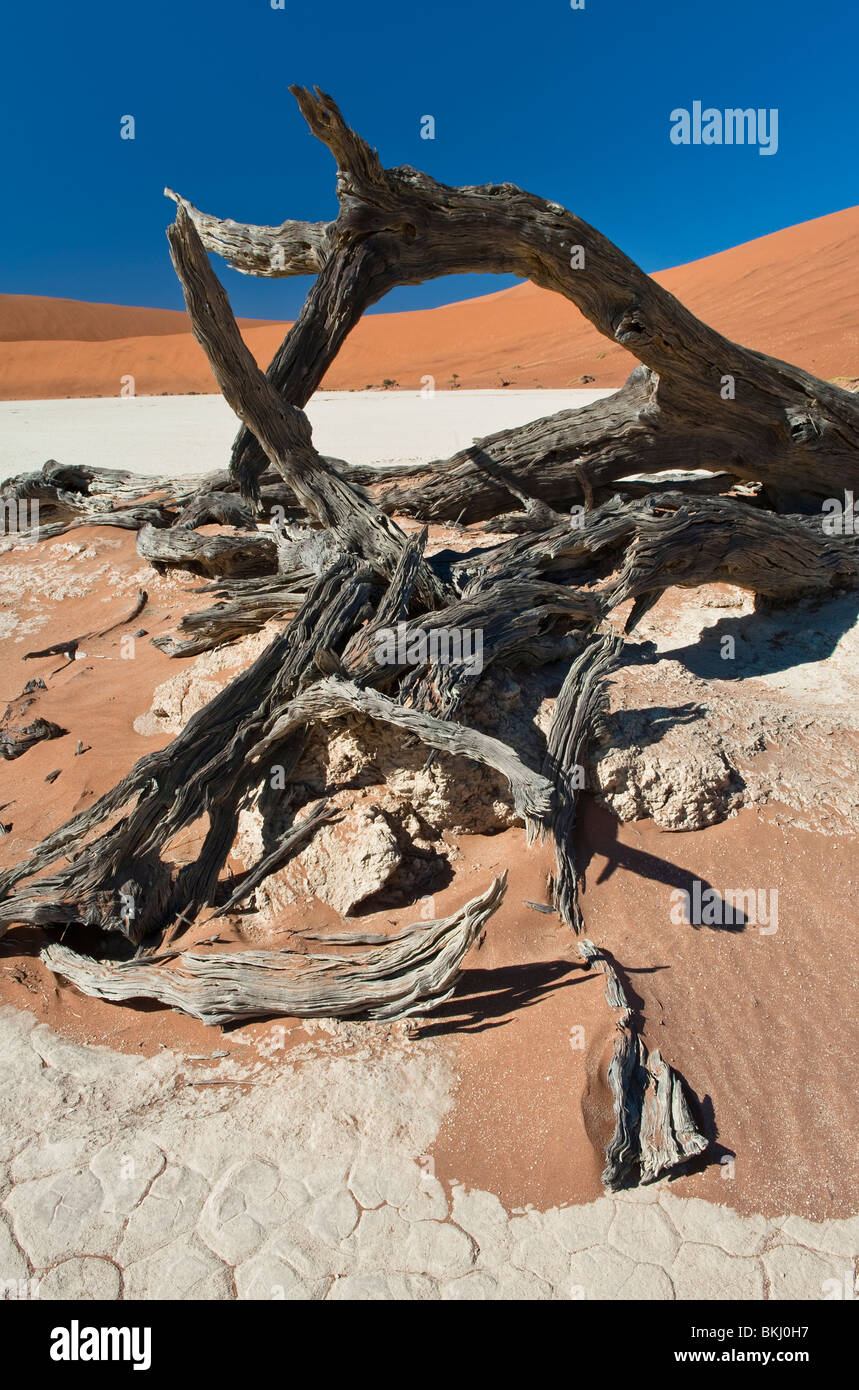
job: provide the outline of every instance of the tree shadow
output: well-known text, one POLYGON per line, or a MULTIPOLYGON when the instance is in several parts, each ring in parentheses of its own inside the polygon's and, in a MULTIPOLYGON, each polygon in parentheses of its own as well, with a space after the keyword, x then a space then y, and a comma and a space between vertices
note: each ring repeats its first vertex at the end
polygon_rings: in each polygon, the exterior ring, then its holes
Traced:
POLYGON ((859 592, 851 591, 826 599, 806 600, 787 609, 761 605, 753 613, 723 618, 704 630, 695 641, 683 647, 660 652, 656 659, 676 661, 698 678, 727 681, 778 673, 806 663, 822 661, 831 656, 841 638, 854 626, 859 615, 859 592), (731 639, 734 653, 732 658, 724 655, 726 638, 731 639))
POLYGON ((583 962, 557 960, 535 962, 486 970, 465 969, 459 977, 452 997, 433 1011, 424 1023, 415 1026, 415 1036, 420 1039, 450 1034, 477 1033, 503 1026, 512 1020, 505 1016, 532 1006, 559 989, 566 989, 593 977, 583 962))
POLYGON ((634 742, 637 747, 642 748, 659 742, 670 729, 678 725, 688 725, 705 717, 708 712, 706 707, 698 703, 692 701, 672 707, 664 705, 641 708, 633 707, 620 709, 612 715, 613 724, 621 731, 627 726, 635 730, 634 739, 621 739, 625 743, 634 742))
POLYGON ((624 844, 618 840, 619 823, 615 816, 588 798, 576 829, 577 847, 576 864, 582 883, 586 886, 588 868, 595 854, 603 855, 608 861, 594 881, 603 884, 620 867, 634 874, 685 892, 690 903, 694 901, 695 885, 699 885, 699 893, 717 892, 718 914, 724 920, 713 923, 685 923, 695 929, 705 926, 712 930, 736 932, 744 930, 748 923, 746 915, 732 904, 727 903, 708 881, 686 869, 649 852, 624 844))

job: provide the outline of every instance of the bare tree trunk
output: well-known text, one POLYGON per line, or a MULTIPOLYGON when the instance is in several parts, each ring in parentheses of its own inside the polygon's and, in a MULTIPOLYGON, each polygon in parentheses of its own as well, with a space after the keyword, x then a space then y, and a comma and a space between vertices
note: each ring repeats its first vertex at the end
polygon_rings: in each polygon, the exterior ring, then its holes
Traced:
MULTIPOLYGON (((411 168, 384 170, 375 152, 347 126, 335 102, 323 92, 290 88, 314 134, 330 148, 338 164, 339 217, 326 227, 285 222, 281 228, 245 227, 203 215, 173 194, 195 220, 205 245, 248 273, 268 275, 306 273, 310 264, 322 263, 312 293, 268 371, 273 385, 289 403, 304 406, 360 315, 393 287, 458 272, 515 273, 572 301, 605 337, 626 347, 650 372, 628 384, 624 398, 490 437, 474 448, 515 469, 527 468, 536 451, 558 466, 584 461, 599 481, 668 468, 708 468, 765 484, 775 499, 820 499, 859 487, 859 403, 853 395, 796 367, 734 343, 703 323, 595 229, 565 209, 509 185, 450 188, 411 168)), ((247 487, 264 462, 246 430, 237 439, 231 466, 247 487)), ((458 482, 484 484, 469 449, 435 474, 460 473, 458 482)), ((547 494, 547 501, 570 498, 569 490, 547 494)), ((415 514, 440 520, 441 512, 422 509, 415 514)), ((431 498, 445 486, 436 481, 431 498)))

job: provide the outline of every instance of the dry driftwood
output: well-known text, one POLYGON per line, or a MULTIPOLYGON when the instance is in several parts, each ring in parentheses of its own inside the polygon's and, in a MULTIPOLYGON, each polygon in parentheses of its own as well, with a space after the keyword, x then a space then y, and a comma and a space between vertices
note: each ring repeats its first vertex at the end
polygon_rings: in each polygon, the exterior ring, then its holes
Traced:
POLYGON ((137 553, 161 571, 172 565, 209 578, 226 576, 249 577, 271 574, 277 572, 277 546, 272 536, 255 532, 238 535, 201 535, 183 526, 160 530, 146 524, 138 532, 137 553))
POLYGON ((601 1180, 610 1191, 639 1183, 650 1183, 707 1150, 707 1141, 697 1128, 686 1097, 681 1076, 666 1063, 656 1049, 648 1053, 624 987, 611 958, 585 937, 579 944, 579 951, 590 967, 602 971, 606 980, 605 998, 611 1007, 619 1011, 616 1039, 607 1077, 614 1104, 615 1130, 606 1150, 606 1165, 601 1180))
POLYGON ((206 609, 184 615, 179 624, 179 632, 185 639, 170 634, 153 638, 153 644, 172 657, 191 656, 226 644, 260 629, 273 619, 282 618, 299 608, 315 577, 309 571, 289 574, 222 582, 215 585, 205 586, 197 592, 216 590, 225 600, 206 609))
POLYGON ((403 548, 388 587, 371 622, 354 634, 344 650, 343 665, 354 671, 375 669, 374 647, 380 631, 392 628, 406 619, 413 605, 414 594, 428 534, 427 527, 409 538, 403 548))
POLYGON ((149 964, 143 957, 117 964, 84 957, 59 944, 46 948, 41 955, 48 966, 90 996, 112 1000, 155 999, 212 1025, 271 1015, 388 1020, 430 1011, 450 997, 465 956, 504 897, 507 874, 495 879, 489 889, 447 918, 413 924, 386 944, 356 956, 257 951, 209 954, 183 952, 171 965, 149 964))

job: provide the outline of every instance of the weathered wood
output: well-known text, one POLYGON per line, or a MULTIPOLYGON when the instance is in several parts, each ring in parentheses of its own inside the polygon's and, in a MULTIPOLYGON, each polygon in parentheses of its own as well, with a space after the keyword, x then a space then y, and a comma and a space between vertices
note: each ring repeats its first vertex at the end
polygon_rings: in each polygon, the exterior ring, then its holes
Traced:
MULTIPOLYGON (((361 555, 387 576, 394 572, 405 538, 399 527, 372 504, 366 494, 328 466, 312 444, 311 426, 304 412, 282 398, 256 364, 239 331, 225 293, 209 263, 190 215, 180 202, 175 223, 168 231, 172 260, 182 286, 194 333, 204 350, 226 401, 254 434, 269 461, 282 475, 320 526, 334 528, 345 549, 361 555)), ((445 587, 425 564, 417 581, 425 603, 430 607, 444 600, 445 587)))
POLYGON ((49 539, 81 526, 105 525, 136 529, 147 522, 160 527, 171 524, 176 514, 171 505, 178 496, 174 484, 162 478, 145 478, 120 470, 66 466, 51 458, 38 471, 7 478, 0 486, 0 506, 5 518, 7 531, 15 531, 15 509, 22 503, 39 503, 38 526, 30 526, 28 518, 26 529, 35 533, 32 538, 36 540, 49 539))
POLYGON ((0 875, 0 935, 12 922, 61 925, 74 921, 113 932, 120 917, 119 884, 130 878, 144 885, 134 919, 139 936, 162 930, 177 913, 188 915, 211 903, 219 875, 235 837, 239 803, 256 775, 246 755, 263 734, 267 721, 317 673, 313 660, 320 645, 337 651, 367 613, 374 572, 350 559, 342 561, 316 583, 298 613, 249 669, 234 679, 202 710, 197 712, 169 748, 144 756, 112 790, 49 836, 20 864, 0 875), (179 829, 199 818, 201 805, 207 807, 211 824, 197 861, 175 875, 159 853, 179 829), (46 878, 35 878, 62 855, 72 857, 71 862, 46 878), (8 896, 23 878, 31 879, 23 893, 8 896), (91 836, 110 819, 116 822, 96 839, 91 836))
MULTIPOLYGON (((461 705, 485 668, 494 662, 527 660, 542 637, 564 634, 575 626, 590 625, 601 612, 598 602, 586 594, 578 594, 547 581, 521 582, 511 579, 466 596, 450 606, 409 619, 396 634, 395 650, 391 655, 378 643, 383 632, 391 630, 391 625, 374 623, 343 657, 351 676, 360 684, 378 684, 405 675, 400 693, 418 708, 439 712, 449 719, 461 705), (482 666, 431 659, 433 635, 456 632, 480 633, 482 666), (423 658, 408 655, 418 641, 428 653, 423 658)), ((552 642, 547 642, 541 659, 552 660, 552 642)))
POLYGON ((322 269, 328 254, 328 224, 287 221, 277 227, 256 227, 216 218, 201 212, 170 188, 164 188, 165 195, 184 208, 194 223, 207 250, 224 258, 232 267, 245 273, 276 278, 295 275, 316 274, 322 269))
POLYGON ((579 933, 583 923, 577 895, 577 874, 573 836, 579 791, 584 785, 585 764, 589 744, 599 738, 608 700, 607 681, 623 650, 622 639, 609 635, 595 638, 584 647, 572 664, 554 706, 548 737, 543 773, 554 785, 556 792, 556 809, 551 828, 556 854, 556 869, 552 882, 553 903, 562 920, 579 933))
POLYGON ((617 1034, 606 1077, 613 1099, 615 1129, 606 1148, 606 1164, 601 1180, 610 1191, 640 1183, 650 1183, 706 1151, 709 1144, 694 1122, 680 1075, 665 1062, 656 1048, 649 1053, 640 1034, 642 1023, 635 1014, 612 958, 586 937, 579 942, 579 952, 590 967, 601 971, 606 979, 605 997, 610 1007, 618 1011, 617 1034))
POLYGON ((358 714, 393 725, 416 737, 433 749, 479 762, 502 773, 509 783, 515 808, 529 826, 549 825, 552 805, 552 784, 549 779, 529 769, 509 746, 501 741, 465 726, 441 720, 419 710, 406 708, 376 691, 360 689, 355 683, 335 677, 328 677, 310 686, 297 696, 283 713, 279 714, 261 742, 249 751, 248 757, 261 761, 271 748, 298 727, 358 714))
POLYGON ((191 656, 221 646, 261 629, 271 620, 284 617, 299 608, 315 577, 309 572, 232 581, 203 587, 200 592, 215 589, 225 595, 225 600, 206 609, 183 615, 179 625, 179 634, 186 634, 184 639, 170 634, 153 638, 152 643, 172 657, 191 656))
POLYGON ((435 1009, 451 995, 466 955, 501 902, 507 886, 505 873, 484 892, 447 918, 416 923, 384 945, 355 956, 256 951, 208 954, 185 951, 171 965, 148 964, 143 957, 118 964, 95 961, 56 944, 45 949, 41 956, 49 968, 92 997, 115 1000, 155 999, 214 1026, 271 1015, 302 1017, 335 1017, 370 1020, 390 1020, 435 1009))
POLYGON ((859 580, 859 534, 829 535, 823 530, 824 516, 778 515, 729 498, 687 500, 680 494, 660 498, 651 506, 647 499, 636 510, 634 539, 627 549, 622 570, 607 596, 611 608, 633 597, 637 601, 627 625, 628 631, 669 584, 691 587, 719 581, 748 589, 770 600, 782 602, 856 585, 859 580))
POLYGON ((823 595, 859 583, 859 534, 829 535, 824 530, 824 515, 778 515, 738 498, 697 496, 669 492, 625 502, 615 497, 572 522, 520 535, 454 567, 453 579, 466 598, 494 590, 498 584, 549 576, 558 584, 574 586, 584 602, 589 595, 594 611, 605 613, 631 598, 637 601, 626 630, 630 630, 669 585, 692 587, 715 582, 730 583, 777 602, 815 594, 823 595))
POLYGON ((372 666, 374 662, 373 650, 380 631, 393 627, 406 619, 411 608, 428 533, 426 527, 408 539, 404 546, 388 587, 372 621, 353 635, 343 652, 344 666, 359 669, 368 663, 372 666))
MULTIPOLYGON (((739 486, 746 487, 748 501, 753 501, 749 485, 742 485, 727 472, 688 472, 679 468, 654 475, 622 476, 606 482, 593 482, 580 457, 553 461, 537 450, 515 465, 521 476, 522 488, 509 486, 510 464, 505 469, 503 483, 501 470, 491 457, 491 440, 483 439, 449 459, 430 464, 379 469, 376 477, 366 478, 362 469, 359 478, 383 510, 449 524, 455 521, 469 525, 482 520, 484 530, 491 533, 536 531, 560 524, 569 525, 569 516, 555 507, 596 506, 618 497, 626 501, 680 490, 689 497, 722 495, 739 486), (521 501, 522 510, 498 512, 504 490, 521 501)), ((535 422, 521 429, 529 431, 541 422, 535 422)), ((515 457, 513 440, 506 441, 515 457)))
POLYGON ((195 529, 205 524, 213 523, 237 527, 252 531, 257 530, 257 524, 254 516, 249 507, 233 494, 216 490, 195 495, 181 511, 175 521, 175 526, 195 529))
POLYGON ((205 577, 214 578, 226 576, 249 577, 277 573, 277 546, 272 536, 257 532, 235 535, 224 534, 203 536, 184 527, 157 529, 145 524, 137 535, 137 553, 157 569, 177 567, 205 577))
MULTIPOLYGON (((291 88, 312 132, 331 149, 338 166, 339 217, 314 237, 314 259, 322 262, 306 305, 269 369, 272 384, 290 404, 304 406, 360 315, 392 287, 447 274, 469 272, 513 273, 569 298, 602 334, 635 355, 647 370, 628 383, 627 395, 515 432, 505 432, 475 446, 526 477, 528 453, 566 465, 583 459, 594 482, 669 468, 706 468, 765 483, 775 498, 825 498, 859 486, 859 403, 854 396, 793 366, 734 343, 703 323, 594 228, 562 207, 509 185, 450 188, 411 168, 386 169, 364 140, 348 127, 333 99, 319 90, 291 88)), ((289 232, 221 225, 196 212, 204 243, 228 256, 235 246, 239 268, 253 272, 289 241, 289 232)), ((251 487, 264 462, 247 430, 237 438, 231 468, 251 487)), ((487 483, 467 449, 451 467, 465 501, 474 500, 487 483)), ((296 237, 295 265, 307 265, 299 248, 310 240, 303 223, 296 237)), ((435 493, 448 488, 443 515, 453 519, 448 480, 432 483, 435 493)), ((441 519, 424 505, 413 513, 425 519, 441 519)), ((481 515, 499 509, 497 498, 481 515)))
MULTIPOLYGON (((64 736, 68 731, 52 721, 37 717, 25 723, 27 712, 36 701, 36 697, 31 693, 37 682, 29 682, 23 693, 8 705, 0 721, 0 757, 8 761, 19 758, 38 742, 64 736)), ((38 683, 44 690, 44 683, 38 683)))
MULTIPOLYGON (((466 951, 503 892, 498 884, 445 922, 408 927, 385 940, 360 932, 328 933, 327 944, 374 948, 349 959, 288 953, 199 954, 160 949, 182 925, 235 910, 332 812, 317 803, 275 843, 265 762, 276 757, 289 786, 308 728, 354 717, 386 721, 437 750, 477 759, 504 773, 528 830, 552 830, 556 849, 554 905, 566 923, 581 928, 573 834, 579 778, 604 713, 607 678, 624 644, 593 632, 613 607, 630 600, 629 632, 668 586, 726 581, 778 602, 859 583, 858 541, 823 532, 819 501, 859 486, 859 400, 790 366, 731 343, 695 318, 595 230, 559 207, 511 186, 450 189, 411 169, 387 170, 324 94, 293 89, 309 124, 337 158, 340 213, 332 223, 253 228, 211 219, 180 198, 169 242, 194 329, 226 399, 243 421, 229 471, 178 483, 55 465, 9 484, 8 500, 43 499, 52 519, 39 535, 97 523, 134 527, 145 559, 222 577, 216 589, 227 601, 183 619, 179 637, 158 638, 161 648, 181 656, 224 642, 298 608, 255 663, 198 713, 169 748, 144 757, 116 787, 43 841, 25 862, 0 875, 0 931, 15 921, 57 927, 72 923, 152 944, 158 955, 101 963, 52 946, 45 956, 52 968, 99 998, 156 998, 211 1022, 277 1012, 392 1018, 447 998, 466 951), (317 453, 303 408, 362 312, 393 286, 466 270, 514 272, 567 297, 605 334, 641 359, 623 388, 604 400, 480 440, 452 458, 419 468, 358 469, 317 453), (453 720, 489 663, 544 663, 574 658, 554 711, 542 776, 527 768, 512 749, 453 720), (258 371, 203 247, 253 274, 317 274, 304 307, 266 374, 258 371), (243 805, 256 793, 263 816, 263 854, 239 883, 227 887, 222 876, 243 805), (395 511, 453 523, 469 550, 426 557, 426 532, 408 536, 391 517, 395 511), (480 631, 481 661, 411 653, 411 638, 440 636, 443 628, 480 631), (173 836, 206 812, 210 823, 195 861, 178 867, 164 853, 173 836), (493 547, 461 526, 492 519, 515 539, 493 547), (391 628, 403 631, 407 656, 382 655, 378 638, 391 628), (243 534, 203 538, 194 528, 215 521, 243 534), (274 540, 259 524, 284 522, 274 540), (584 518, 564 515, 582 502, 584 518)), ((616 1114, 603 1177, 609 1187, 653 1180, 705 1149, 678 1075, 644 1042, 622 980, 606 953, 583 941, 584 957, 606 973, 608 1000, 620 1013, 608 1078, 616 1114)))

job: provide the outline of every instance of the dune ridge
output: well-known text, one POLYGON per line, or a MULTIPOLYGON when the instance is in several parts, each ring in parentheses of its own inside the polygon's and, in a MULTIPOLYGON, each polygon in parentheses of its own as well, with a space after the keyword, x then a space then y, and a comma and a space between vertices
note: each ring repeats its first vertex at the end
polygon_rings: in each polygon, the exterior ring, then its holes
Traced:
MULTIPOLYGON (((636 362, 628 352, 604 339, 567 300, 526 282, 507 290, 437 308, 364 316, 322 382, 325 389, 357 390, 389 384, 416 390, 430 376, 437 388, 619 386, 636 362)), ((859 375, 859 206, 793 226, 688 264, 659 272, 653 277, 707 322, 733 340, 795 363, 824 378, 851 381, 859 375)), ((120 395, 122 378, 131 374, 137 395, 215 393, 217 389, 204 356, 179 311, 92 304, 77 301, 0 294, 0 400, 15 400, 120 395)), ((268 365, 289 325, 281 322, 241 319, 242 333, 260 365, 268 365)))

